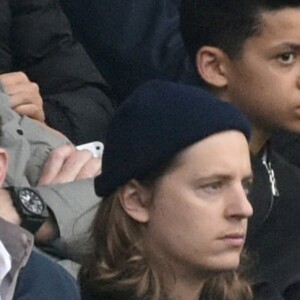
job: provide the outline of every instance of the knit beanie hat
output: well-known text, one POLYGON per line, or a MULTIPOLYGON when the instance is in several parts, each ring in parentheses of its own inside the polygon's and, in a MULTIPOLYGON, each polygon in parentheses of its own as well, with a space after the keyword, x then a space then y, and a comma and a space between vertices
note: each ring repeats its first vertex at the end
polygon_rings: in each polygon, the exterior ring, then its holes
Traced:
POLYGON ((153 80, 141 86, 135 90, 117 111, 108 129, 102 163, 102 173, 95 180, 95 188, 97 196, 108 196, 130 180, 143 178, 152 171, 157 169, 165 162, 187 147, 213 134, 227 130, 237 130, 242 132, 249 141, 250 134, 250 124, 238 109, 228 103, 222 102, 207 91, 197 87, 157 80, 153 80))

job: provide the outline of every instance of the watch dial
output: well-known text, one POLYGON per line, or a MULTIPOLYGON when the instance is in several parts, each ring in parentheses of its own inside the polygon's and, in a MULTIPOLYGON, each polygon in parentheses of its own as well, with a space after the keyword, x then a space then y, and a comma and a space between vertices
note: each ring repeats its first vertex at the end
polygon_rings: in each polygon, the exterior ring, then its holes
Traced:
POLYGON ((43 212, 44 208, 44 204, 38 195, 33 191, 29 189, 22 189, 19 194, 21 202, 22 202, 26 209, 32 213, 39 215, 43 212))

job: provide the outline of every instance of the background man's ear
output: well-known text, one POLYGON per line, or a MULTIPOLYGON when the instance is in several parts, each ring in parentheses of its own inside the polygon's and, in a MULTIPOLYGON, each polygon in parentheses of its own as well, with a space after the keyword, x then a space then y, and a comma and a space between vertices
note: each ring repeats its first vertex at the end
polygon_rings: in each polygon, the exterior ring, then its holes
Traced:
POLYGON ((204 81, 213 87, 218 88, 223 88, 227 85, 226 68, 226 61, 227 57, 225 53, 221 49, 214 47, 208 46, 204 46, 197 51, 196 58, 196 65, 198 73, 204 81))
POLYGON ((149 191, 144 187, 136 180, 130 180, 127 184, 120 188, 119 193, 119 197, 121 205, 126 213, 132 218, 137 221, 143 223, 148 222, 149 218, 149 202, 150 198, 149 191))
POLYGON ((8 155, 6 151, 4 149, 0 148, 0 186, 2 187, 4 181, 6 177, 8 165, 8 155))

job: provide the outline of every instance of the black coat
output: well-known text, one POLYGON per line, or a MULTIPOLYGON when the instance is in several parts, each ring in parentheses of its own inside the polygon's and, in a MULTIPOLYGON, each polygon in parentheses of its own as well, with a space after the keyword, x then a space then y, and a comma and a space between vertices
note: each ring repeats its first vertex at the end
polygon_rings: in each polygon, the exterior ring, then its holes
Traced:
POLYGON ((253 158, 252 164, 254 175, 254 188, 250 196, 254 211, 254 214, 249 223, 248 234, 246 245, 255 261, 254 269, 257 276, 255 282, 268 282, 270 287, 278 290, 283 298, 287 300, 296 300, 300 299, 300 194, 300 169, 289 163, 282 157, 274 152, 269 155, 273 170, 274 170, 279 196, 272 196, 268 172, 262 163, 263 151, 253 158), (257 260, 255 257, 257 253, 257 260))
POLYGON ((67 18, 62 11, 58 0, 0 0, 0 73, 6 73, 16 71, 23 71, 30 79, 38 84, 44 101, 44 108, 46 116, 46 122, 52 127, 65 133, 76 145, 94 140, 103 140, 107 125, 113 113, 112 101, 107 96, 109 90, 104 80, 89 58, 80 44, 74 41, 67 18))
POLYGON ((186 52, 179 30, 178 0, 98 0, 61 0, 62 5, 75 31, 98 68, 102 73, 117 94, 119 103, 123 101, 137 86, 151 79, 156 78, 198 83, 198 79, 186 52))

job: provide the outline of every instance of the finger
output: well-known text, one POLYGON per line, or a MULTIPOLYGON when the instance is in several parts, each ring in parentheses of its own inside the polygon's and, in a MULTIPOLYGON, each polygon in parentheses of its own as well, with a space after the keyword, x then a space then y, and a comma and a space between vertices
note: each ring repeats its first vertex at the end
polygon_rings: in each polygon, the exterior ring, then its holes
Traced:
POLYGON ((9 87, 6 91, 10 98, 10 103, 12 107, 16 106, 16 105, 24 103, 24 104, 29 103, 33 103, 37 105, 42 107, 43 105, 43 101, 41 96, 39 92, 39 88, 37 84, 33 83, 28 83, 24 84, 21 84, 17 86, 11 87, 9 87))
POLYGON ((53 180, 52 183, 56 183, 54 184, 61 183, 70 182, 76 180, 77 176, 79 175, 81 170, 87 162, 93 158, 93 156, 91 152, 87 150, 85 150, 79 151, 77 150, 71 154, 65 162, 60 171, 57 175, 53 180))
POLYGON ((20 83, 30 82, 27 76, 24 72, 11 72, 9 73, 1 74, 0 77, 1 82, 5 89, 6 89, 12 86, 22 84, 20 83))
POLYGON ((53 150, 50 154, 48 158, 43 167, 39 181, 39 184, 51 184, 58 175, 66 159, 75 151, 76 151, 75 147, 72 145, 63 145, 53 150))
POLYGON ((24 115, 28 117, 36 120, 40 122, 44 122, 45 120, 45 115, 43 110, 38 107, 34 104, 27 104, 23 105, 23 104, 14 108, 15 112, 16 112, 21 115, 24 115))
POLYGON ((101 173, 101 166, 102 160, 99 158, 95 158, 93 157, 82 167, 76 178, 76 180, 91 178, 95 177, 101 173))
MULTIPOLYGON (((40 98, 40 90, 38 84, 34 82, 24 82, 22 83, 21 83, 9 85, 7 87, 5 90, 8 95, 12 95, 20 93, 25 93, 28 95, 35 95, 35 98, 38 94, 40 98)), ((27 97, 27 98, 31 99, 28 97, 27 97)))

